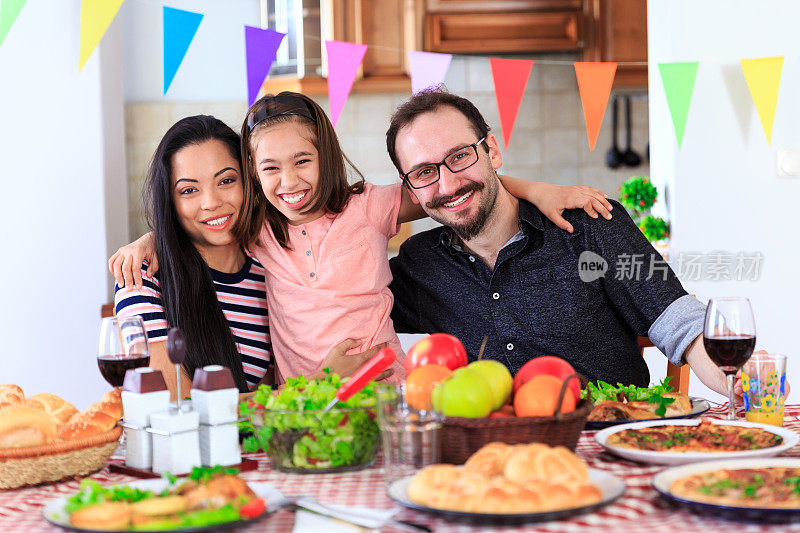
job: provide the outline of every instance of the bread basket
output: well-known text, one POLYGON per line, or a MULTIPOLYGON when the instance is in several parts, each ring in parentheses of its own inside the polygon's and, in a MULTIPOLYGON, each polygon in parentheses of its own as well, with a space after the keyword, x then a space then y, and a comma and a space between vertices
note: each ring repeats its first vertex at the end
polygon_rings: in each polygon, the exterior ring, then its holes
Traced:
POLYGON ((102 468, 117 447, 123 429, 119 425, 107 432, 89 437, 24 448, 10 448, 0 449, 0 489, 12 489, 30 485, 54 482, 74 476, 86 476, 102 468))
POLYGON ((556 405, 557 409, 553 416, 539 417, 470 418, 458 417, 446 417, 442 428, 441 451, 442 463, 463 464, 474 453, 489 442, 503 442, 509 444, 523 444, 538 442, 554 446, 560 445, 574 451, 593 403, 588 399, 581 400, 577 405, 575 410, 568 413, 561 413, 560 408, 569 380, 578 377, 584 386, 587 380, 581 375, 573 375, 564 380, 556 405))

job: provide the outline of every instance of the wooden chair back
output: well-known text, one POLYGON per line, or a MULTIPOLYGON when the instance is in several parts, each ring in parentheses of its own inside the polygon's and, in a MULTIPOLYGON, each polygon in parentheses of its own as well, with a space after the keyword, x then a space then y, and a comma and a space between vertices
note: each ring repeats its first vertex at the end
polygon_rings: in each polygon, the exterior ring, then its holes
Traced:
MULTIPOLYGON (((674 387, 675 391, 688 394, 689 388, 690 372, 690 368, 688 364, 681 366, 677 366, 668 362, 667 365, 667 376, 671 377, 670 384, 674 387)), ((654 346, 648 337, 639 336, 638 339, 638 345, 643 356, 645 348, 654 346)))

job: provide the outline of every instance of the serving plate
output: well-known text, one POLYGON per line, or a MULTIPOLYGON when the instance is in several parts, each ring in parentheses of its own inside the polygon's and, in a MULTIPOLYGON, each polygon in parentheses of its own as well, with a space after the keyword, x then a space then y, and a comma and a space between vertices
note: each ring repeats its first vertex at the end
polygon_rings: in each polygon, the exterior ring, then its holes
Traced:
MULTIPOLYGON (((264 513, 256 518, 206 526, 168 530, 171 531, 178 531, 183 533, 227 530, 250 525, 263 519, 280 508, 286 499, 280 491, 267 484, 255 482, 248 482, 248 485, 258 497, 264 499, 267 505, 264 513)), ((69 514, 64 511, 69 495, 49 501, 44 507, 42 513, 44 520, 56 526, 72 531, 96 533, 100 530, 78 528, 69 524, 69 514)), ((168 484, 165 479, 147 479, 123 484, 143 490, 150 490, 157 493, 164 490, 168 484)))
POLYGON ((418 504, 412 501, 408 496, 408 487, 414 476, 409 476, 393 482, 388 489, 388 496, 399 504, 408 508, 437 515, 447 520, 464 521, 474 523, 505 525, 570 518, 600 508, 613 502, 625 492, 625 483, 618 478, 604 471, 589 468, 589 481, 600 488, 603 496, 600 502, 586 506, 534 513, 504 514, 478 513, 438 509, 418 504))
POLYGON ((652 487, 665 498, 698 513, 705 514, 718 518, 740 521, 751 521, 760 523, 771 522, 791 522, 800 521, 800 508, 794 509, 759 507, 740 507, 706 503, 673 494, 670 488, 674 481, 689 476, 722 469, 737 469, 775 467, 787 467, 800 468, 800 458, 762 458, 756 459, 718 460, 672 467, 655 475, 652 480, 652 487))
MULTIPOLYGON (((690 399, 692 406, 691 411, 687 414, 661 418, 661 417, 650 419, 638 420, 634 422, 670 420, 693 418, 707 412, 710 408, 710 403, 706 400, 701 398, 691 397, 690 399)), ((585 429, 596 430, 602 429, 623 424, 631 423, 633 421, 627 420, 599 421, 586 420, 585 429)))
POLYGON ((710 419, 712 423, 718 425, 728 425, 752 428, 759 428, 780 436, 783 440, 782 444, 772 447, 754 450, 727 452, 670 452, 639 450, 608 445, 607 440, 612 434, 630 429, 671 425, 690 426, 698 426, 701 420, 661 420, 629 423, 604 429, 595 435, 595 439, 598 444, 613 454, 623 458, 643 463, 665 465, 677 465, 711 460, 732 459, 749 459, 759 457, 771 457, 790 449, 800 441, 800 436, 790 429, 776 426, 739 421, 716 420, 710 419))

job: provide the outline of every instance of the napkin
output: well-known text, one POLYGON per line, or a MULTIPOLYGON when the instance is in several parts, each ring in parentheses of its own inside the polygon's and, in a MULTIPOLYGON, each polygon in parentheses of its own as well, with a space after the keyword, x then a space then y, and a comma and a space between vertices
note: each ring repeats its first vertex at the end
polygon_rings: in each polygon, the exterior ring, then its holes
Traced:
POLYGON ((339 520, 303 509, 297 509, 293 533, 307 533, 323 531, 327 533, 351 533, 362 528, 379 529, 398 512, 397 508, 381 510, 375 509, 327 504, 322 504, 312 499, 299 502, 302 506, 312 510, 318 510, 323 513, 336 516, 351 523, 346 523, 339 520))

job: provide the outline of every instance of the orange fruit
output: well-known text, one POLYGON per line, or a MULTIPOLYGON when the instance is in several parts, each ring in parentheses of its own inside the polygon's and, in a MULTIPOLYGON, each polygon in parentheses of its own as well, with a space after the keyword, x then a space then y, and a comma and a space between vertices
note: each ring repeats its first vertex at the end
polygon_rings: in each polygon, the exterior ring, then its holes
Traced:
POLYGON ((435 386, 446 378, 452 373, 451 369, 443 365, 433 364, 421 366, 413 370, 408 376, 406 382, 406 401, 412 408, 420 410, 430 410, 432 406, 431 394, 435 386))
MULTIPOLYGON (((514 407, 516 415, 520 417, 545 416, 553 416, 556 409, 556 404, 562 386, 563 380, 547 374, 540 374, 532 378, 519 388, 514 398, 514 407)), ((561 406, 561 413, 567 413, 575 410, 576 402, 573 395, 568 390, 564 396, 561 406)))

